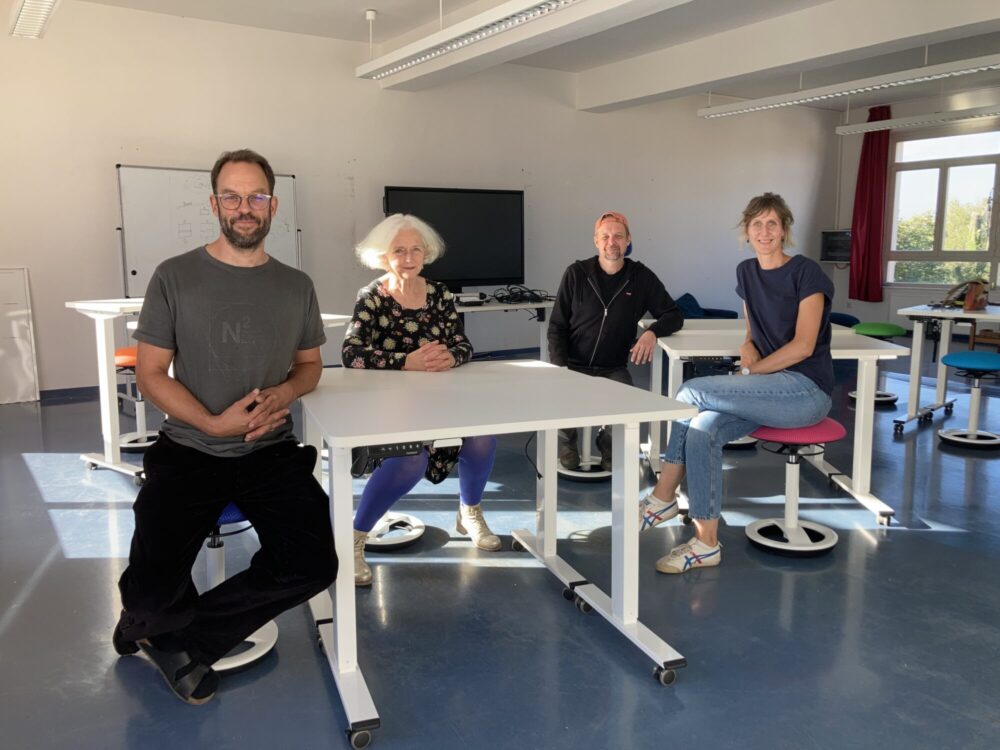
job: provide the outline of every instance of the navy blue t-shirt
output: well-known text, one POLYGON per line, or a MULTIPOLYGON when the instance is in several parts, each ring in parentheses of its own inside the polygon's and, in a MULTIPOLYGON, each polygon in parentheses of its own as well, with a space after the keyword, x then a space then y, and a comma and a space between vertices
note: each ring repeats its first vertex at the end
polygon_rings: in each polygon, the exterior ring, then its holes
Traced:
POLYGON ((765 270, 761 268, 756 258, 745 260, 737 267, 737 294, 745 301, 752 339, 762 358, 768 356, 794 338, 799 306, 802 300, 818 292, 824 295, 823 314, 815 348, 811 356, 787 369, 807 376, 828 395, 832 394, 834 379, 830 349, 831 331, 829 316, 834 289, 833 283, 816 262, 796 254, 780 268, 765 270))

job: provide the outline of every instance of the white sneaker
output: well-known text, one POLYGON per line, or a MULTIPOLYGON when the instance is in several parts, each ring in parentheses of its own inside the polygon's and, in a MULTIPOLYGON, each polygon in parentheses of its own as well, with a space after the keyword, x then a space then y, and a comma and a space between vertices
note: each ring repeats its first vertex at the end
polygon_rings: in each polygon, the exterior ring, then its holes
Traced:
POLYGON ((367 563, 364 556, 364 549, 366 541, 368 537, 368 532, 356 530, 354 530, 354 581, 356 586, 367 586, 371 585, 373 577, 371 569, 367 563))
POLYGON ((456 529, 459 534, 468 535, 473 543, 477 548, 489 551, 496 551, 501 549, 501 541, 499 537, 493 534, 486 522, 480 505, 467 505, 461 502, 456 519, 456 529))
POLYGON ((669 554, 659 559, 656 564, 656 570, 663 573, 674 574, 681 574, 693 569, 717 566, 721 563, 721 543, 714 546, 707 545, 696 538, 692 538, 689 542, 674 547, 669 554))
POLYGON ((639 510, 640 532, 651 529, 660 524, 677 516, 679 508, 676 496, 672 498, 670 502, 663 502, 650 492, 639 501, 639 510))

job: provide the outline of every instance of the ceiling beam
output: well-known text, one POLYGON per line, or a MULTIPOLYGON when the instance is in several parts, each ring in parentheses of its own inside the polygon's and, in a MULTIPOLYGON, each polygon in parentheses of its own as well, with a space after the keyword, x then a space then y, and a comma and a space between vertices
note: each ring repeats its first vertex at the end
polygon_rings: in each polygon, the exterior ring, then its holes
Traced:
POLYGON ((837 0, 612 64, 578 73, 576 107, 584 111, 607 111, 650 101, 712 91, 713 86, 750 74, 768 72, 789 72, 841 63, 952 38, 970 33, 985 33, 1000 30, 1000 4, 995 0, 965 0, 956 3, 933 0, 837 0))
MULTIPOLYGON (((523 24, 380 78, 378 82, 381 87, 390 89, 419 90, 442 84, 524 56, 606 30, 691 1, 687 0, 576 0, 573 4, 523 24)), ((523 0, 508 1, 378 57, 356 68, 356 77, 371 77, 425 52, 491 23, 534 3, 523 0)))

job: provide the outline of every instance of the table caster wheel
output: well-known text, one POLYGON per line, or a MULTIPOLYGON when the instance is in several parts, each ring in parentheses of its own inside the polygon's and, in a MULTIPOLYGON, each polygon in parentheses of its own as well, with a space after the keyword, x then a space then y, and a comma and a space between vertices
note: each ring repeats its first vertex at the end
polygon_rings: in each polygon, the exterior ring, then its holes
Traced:
POLYGON ((665 668, 660 666, 654 667, 653 674, 654 678, 663 686, 668 686, 672 684, 676 681, 676 673, 674 670, 665 668))
POLYGON ((325 645, 323 641, 322 636, 317 634, 316 639, 316 643, 319 650, 325 657, 326 651, 325 645))
POLYGON ((511 550, 515 552, 520 552, 525 550, 524 546, 519 540, 513 539, 511 546, 511 550))
POLYGON ((367 747, 371 744, 372 738, 371 732, 367 730, 348 730, 347 734, 351 747, 357 750, 361 750, 367 747))
POLYGON ((877 521, 879 525, 887 527, 890 526, 891 522, 892 516, 887 514, 882 514, 877 517, 877 521))
POLYGON ((97 466, 95 463, 90 462, 86 462, 86 468, 91 471, 96 470, 97 466))
POLYGON ((901 435, 903 432, 903 425, 901 424, 894 424, 893 429, 894 436, 895 435, 901 435))
POLYGON ((691 518, 688 513, 683 513, 681 516, 683 524, 689 527, 693 522, 691 518))
POLYGON ((582 613, 588 613, 592 611, 592 606, 581 597, 578 595, 576 595, 575 600, 575 605, 578 611, 582 613))
POLYGON ((953 404, 948 404, 944 406, 944 411, 946 415, 951 415, 953 412, 953 404))
POLYGON ((562 590, 562 595, 565 600, 570 601, 574 601, 576 596, 572 589, 567 587, 562 590))
POLYGON ((133 484, 138 487, 140 487, 144 484, 145 478, 141 475, 133 475, 133 484))

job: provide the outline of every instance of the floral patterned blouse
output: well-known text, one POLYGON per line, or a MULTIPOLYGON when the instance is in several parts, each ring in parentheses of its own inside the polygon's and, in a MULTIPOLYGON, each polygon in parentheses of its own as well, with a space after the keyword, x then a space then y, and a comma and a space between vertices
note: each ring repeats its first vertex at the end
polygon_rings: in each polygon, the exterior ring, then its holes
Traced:
MULTIPOLYGON (((472 345, 465 336, 462 321, 455 309, 453 296, 447 288, 427 279, 426 303, 419 309, 403 308, 391 295, 379 278, 359 291, 352 319, 347 328, 342 349, 342 362, 344 366, 358 369, 389 369, 402 370, 408 353, 431 341, 439 341, 445 344, 455 360, 456 367, 469 361, 473 353, 472 345)), ((456 463, 459 448, 431 449, 425 477, 432 482, 437 484, 446 478, 456 463)))

